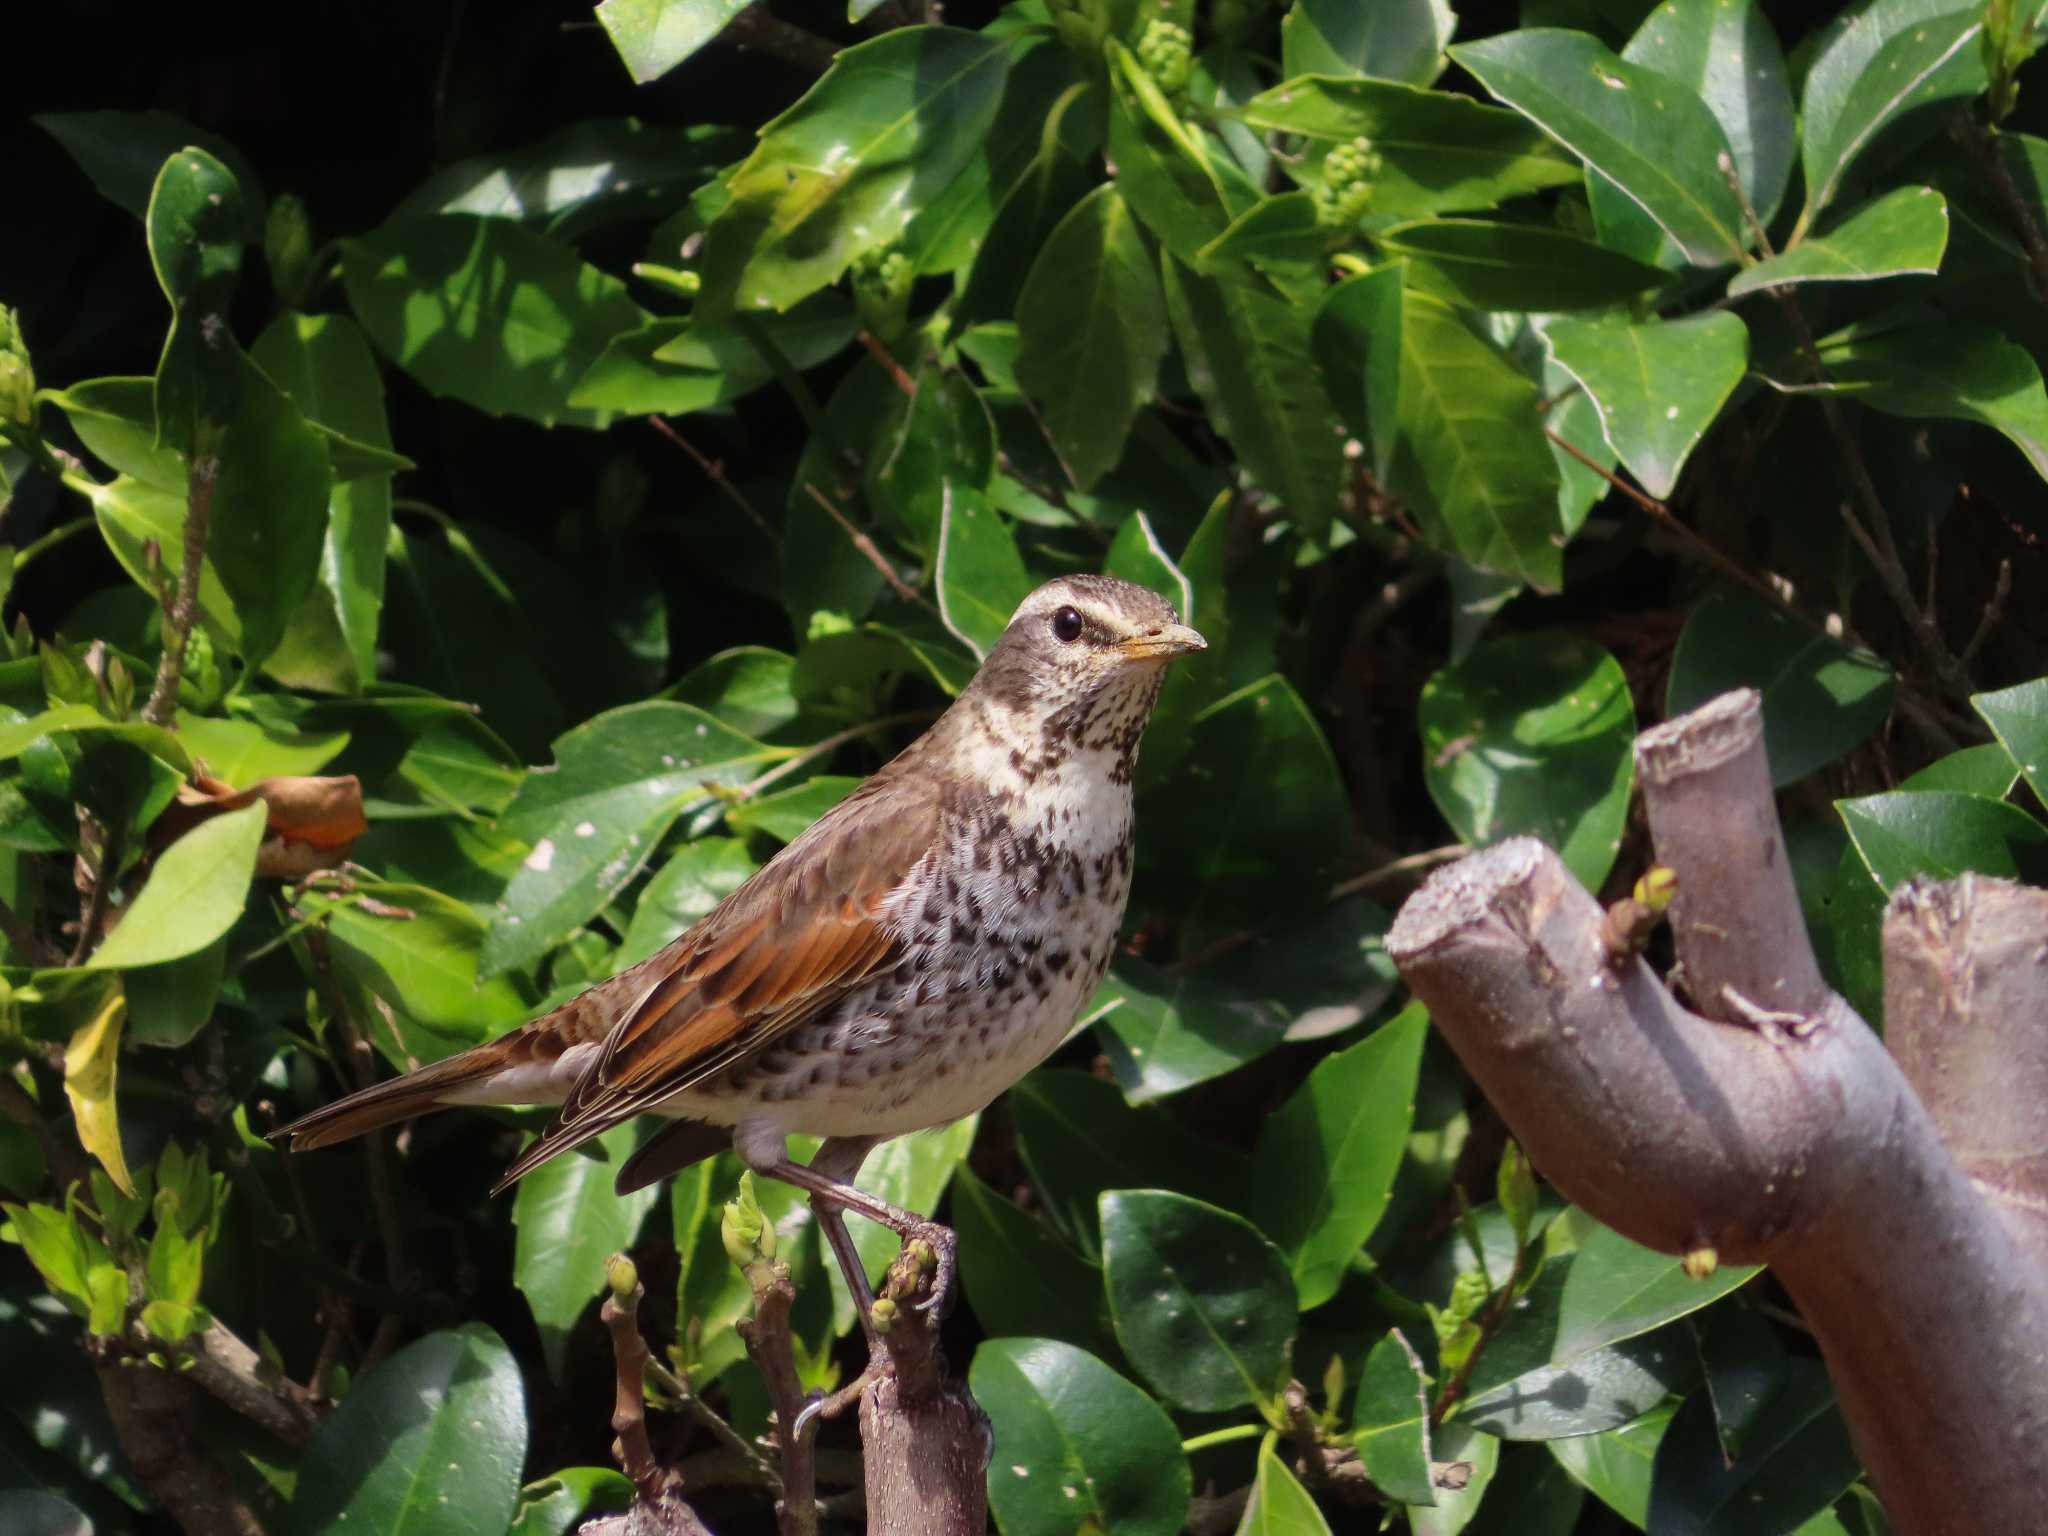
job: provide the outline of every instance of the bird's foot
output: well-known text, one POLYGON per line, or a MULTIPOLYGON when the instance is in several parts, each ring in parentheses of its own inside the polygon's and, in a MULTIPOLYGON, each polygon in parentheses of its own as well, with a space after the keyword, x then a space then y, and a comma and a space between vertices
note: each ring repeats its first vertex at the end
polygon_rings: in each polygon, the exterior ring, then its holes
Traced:
POLYGON ((956 1265, 956 1237, 950 1229, 933 1221, 915 1220, 900 1230, 903 1244, 884 1284, 884 1298, 899 1306, 923 1289, 928 1293, 912 1304, 915 1311, 942 1318, 950 1308, 956 1265))

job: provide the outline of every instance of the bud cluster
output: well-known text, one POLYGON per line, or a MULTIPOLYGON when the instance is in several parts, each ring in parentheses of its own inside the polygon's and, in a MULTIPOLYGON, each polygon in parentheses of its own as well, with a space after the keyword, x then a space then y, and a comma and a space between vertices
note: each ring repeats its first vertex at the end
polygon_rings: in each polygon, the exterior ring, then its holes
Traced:
POLYGON ((1374 183, 1380 174, 1383 162, 1369 138, 1360 136, 1331 148, 1324 161, 1321 178, 1312 193, 1319 224, 1335 228, 1349 228, 1371 205, 1374 183))

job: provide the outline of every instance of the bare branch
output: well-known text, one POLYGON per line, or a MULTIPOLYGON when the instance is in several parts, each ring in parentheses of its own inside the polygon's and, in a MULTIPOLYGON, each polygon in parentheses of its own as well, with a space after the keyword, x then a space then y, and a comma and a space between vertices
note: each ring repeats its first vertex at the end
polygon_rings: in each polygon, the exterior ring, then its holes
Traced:
POLYGON ((219 459, 209 453, 194 453, 189 468, 183 555, 176 592, 166 617, 168 627, 153 688, 140 716, 146 722, 174 729, 177 692, 198 607, 198 592, 209 530, 213 498, 220 471, 219 459))

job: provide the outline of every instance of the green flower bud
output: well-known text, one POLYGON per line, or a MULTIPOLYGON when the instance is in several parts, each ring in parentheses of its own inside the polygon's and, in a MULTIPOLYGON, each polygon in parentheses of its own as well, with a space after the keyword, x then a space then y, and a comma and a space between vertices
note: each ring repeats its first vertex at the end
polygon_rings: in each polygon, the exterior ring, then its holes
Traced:
POLYGON ((32 427, 34 421, 36 380, 16 313, 0 305, 0 426, 32 427))
POLYGON ((636 1266, 624 1253, 616 1253, 608 1260, 606 1268, 607 1283, 615 1299, 621 1302, 627 1301, 640 1284, 636 1266))
POLYGON ((264 234, 265 257, 278 293, 295 306, 303 299, 312 279, 313 245, 309 219, 305 205, 299 197, 287 193, 279 196, 270 204, 264 234))
POLYGON ((1361 136, 1332 148, 1325 157, 1321 178, 1312 193, 1319 222, 1331 228, 1348 228, 1370 207, 1374 183, 1383 168, 1383 162, 1369 138, 1361 136))
POLYGON ((721 1238, 728 1256, 737 1267, 745 1269, 755 1263, 774 1259, 776 1245, 776 1231, 759 1206, 751 1172, 742 1175, 737 1196, 725 1204, 721 1222, 721 1238))
POLYGON ((1188 29, 1176 23, 1162 19, 1154 19, 1147 24, 1135 50, 1137 58, 1164 94, 1172 96, 1184 91, 1191 76, 1193 63, 1193 39, 1188 29))

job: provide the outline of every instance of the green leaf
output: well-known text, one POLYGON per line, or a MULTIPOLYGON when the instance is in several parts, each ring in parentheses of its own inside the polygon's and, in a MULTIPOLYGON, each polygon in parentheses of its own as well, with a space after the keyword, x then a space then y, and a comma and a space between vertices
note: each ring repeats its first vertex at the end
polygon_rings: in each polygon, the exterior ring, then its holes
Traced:
POLYGON ((0 1206, 12 1227, 12 1236, 52 1293, 65 1300, 82 1315, 94 1299, 87 1275, 94 1259, 73 1213, 42 1204, 18 1205, 0 1206))
POLYGON ((1285 1382, 1297 1301, 1284 1257, 1248 1222, 1232 1212, 1166 1191, 1108 1190, 1099 1198, 1105 1282, 1117 1336, 1129 1358, 1165 1398, 1181 1407, 1209 1412, 1268 1400, 1285 1382))
POLYGON ((1312 349, 1338 412, 1356 438, 1367 448, 1370 469, 1382 483, 1389 479, 1400 432, 1402 343, 1405 266, 1391 262, 1370 272, 1350 277, 1330 288, 1318 308, 1311 331, 1312 349))
POLYGON ((1252 1491, 1236 1530, 1236 1536, 1330 1536, 1330 1529, 1316 1503, 1276 1451, 1274 1437, 1270 1436, 1261 1444, 1252 1491))
POLYGON ((1177 1536, 1187 1516, 1192 1478, 1173 1423, 1152 1399, 1086 1351, 1048 1339, 989 1339, 978 1347, 969 1374, 969 1388, 990 1417, 995 1442, 987 1473, 990 1505, 1002 1536, 1082 1536, 1094 1532, 1115 1532, 1119 1536, 1177 1536))
POLYGON ((1361 1370, 1352 1416, 1352 1438, 1369 1479, 1391 1500, 1410 1505, 1432 1505, 1436 1499, 1432 1472, 1427 1384, 1419 1357, 1398 1329, 1391 1329, 1372 1347, 1361 1370))
POLYGON ((1476 646, 1463 660, 1436 673, 1425 686, 1420 705, 1424 775, 1433 800, 1462 840, 1476 847, 1519 834, 1535 834, 1552 846, 1583 885, 1597 892, 1616 857, 1633 780, 1634 709, 1621 665, 1604 649, 1562 631, 1502 638, 1476 646))
POLYGON ((1168 308, 1190 380, 1245 467, 1308 537, 1319 541, 1330 527, 1345 474, 1340 427, 1309 350, 1309 313, 1252 281, 1204 277, 1164 258, 1168 308))
POLYGON ((1471 1536, 1572 1536, 1579 1528, 1586 1500, 1585 1491, 1542 1445, 1506 1445, 1500 1451, 1497 1474, 1488 1487, 1486 1501, 1467 1529, 1471 1536))
POLYGON ((1013 1087, 1008 1098, 1024 1163, 1049 1217, 1088 1257, 1100 1254, 1099 1196, 1109 1188, 1170 1187, 1234 1209, 1249 1199, 1250 1172, 1247 1160, 1233 1150, 1200 1138, 1157 1108, 1128 1105, 1115 1086, 1084 1072, 1040 1069, 1013 1087))
POLYGON ((1258 279, 1269 274, 1277 285, 1305 290, 1320 283, 1318 272, 1327 259, 1333 231, 1321 221, 1312 195, 1297 190, 1264 198, 1241 213, 1223 232, 1196 252, 1196 269, 1208 275, 1258 279))
POLYGON ((1618 58, 1590 36, 1556 29, 1529 28, 1453 48, 1451 54, 1497 97, 1524 114, 1609 179, 1678 243, 1694 266, 1712 267, 1739 260, 1746 243, 1740 206, 1716 162, 1719 155, 1732 153, 1718 120, 1688 85, 1618 58))
POLYGON ((1679 320, 1634 323, 1618 318, 1551 321, 1544 329, 1554 360, 1584 388, 1598 410, 1603 435, 1622 461, 1654 497, 1668 497, 1681 469, 1745 373, 1749 335, 1740 318, 1726 311, 1679 320))
POLYGON ((203 762, 211 775, 235 787, 246 787, 265 777, 313 775, 339 755, 349 742, 349 733, 305 734, 271 730, 253 721, 201 717, 181 710, 178 714, 179 736, 196 761, 203 762))
POLYGON ((977 661, 985 657, 1001 636, 1015 610, 1034 585, 1008 526, 983 494, 968 487, 947 482, 936 559, 935 583, 940 613, 947 629, 970 649, 977 661))
POLYGON ((1745 592, 1722 587, 1700 603, 1681 634, 1672 659, 1665 711, 1673 719, 1732 689, 1747 686, 1762 693, 1765 744, 1774 787, 1787 786, 1841 756, 1869 737, 1888 717, 1895 680, 1891 669, 1876 659, 1800 623, 1745 592))
POLYGON ((518 1364, 499 1336, 481 1323, 427 1335, 394 1355, 354 1385, 339 1410, 316 1429, 281 1528, 292 1536, 319 1536, 341 1526, 399 1536, 467 1536, 505 1530, 516 1508, 529 1429, 518 1364))
POLYGON ((1675 1388, 1695 1378, 1699 1365, 1689 1340, 1681 1331, 1656 1332, 1671 1322, 1705 1306, 1746 1282, 1758 1268, 1724 1265, 1704 1282, 1685 1275, 1681 1259, 1638 1246, 1603 1226, 1597 1226, 1576 1253, 1549 1261, 1474 1368, 1459 1417, 1490 1433, 1516 1439, 1545 1439, 1604 1431, 1634 1419, 1675 1388))
POLYGON ((2026 350, 1986 325, 1930 316, 1917 323, 1911 317, 1874 320, 1823 338, 1818 347, 1831 379, 1855 392, 1856 399, 1883 412, 1909 418, 1939 417, 1982 423, 2004 434, 2039 473, 2048 478, 2048 400, 2038 365, 2026 350))
POLYGON ((1981 29, 1981 5, 1956 5, 1953 0, 1876 0, 1836 28, 1807 71, 1802 102, 1802 160, 1807 191, 1801 230, 1838 194, 1849 168, 1887 126, 1909 113, 1922 120, 1933 119, 1935 104, 1982 91, 1986 79, 1976 40, 1981 29))
POLYGON ((1016 308, 1021 341, 1016 376, 1037 404, 1038 414, 1075 487, 1085 491, 1118 463, 1134 415, 1153 395, 1158 367, 1169 345, 1167 311, 1152 257, 1128 208, 1112 184, 1088 194, 1055 228, 1029 271, 1016 308))
POLYGON ((532 844, 532 851, 508 887, 482 949, 479 972, 487 978, 537 958, 602 909, 635 876, 684 807, 708 798, 710 784, 737 784, 784 754, 728 728, 692 705, 650 700, 600 714, 556 740, 554 768, 530 773, 500 820, 501 831, 532 844))
MULTIPOLYGON (((712 409, 753 391, 773 379, 773 369, 752 340, 738 330, 675 319, 659 319, 614 336, 574 386, 568 401, 575 407, 634 414, 680 415, 712 409)), ((825 292, 812 295, 786 313, 761 317, 761 330, 797 371, 808 370, 836 355, 854 335, 859 325, 851 306, 837 293, 825 292)))
POLYGON ((186 457, 174 447, 157 445, 153 379, 146 377, 109 377, 81 381, 63 390, 45 390, 38 398, 58 406, 89 451, 119 474, 130 476, 156 489, 184 494, 187 483, 186 457))
POLYGON ((1837 801, 1837 807, 1858 853, 1878 886, 1888 893, 1910 879, 1949 880, 1969 871, 2039 884, 2048 876, 2048 830, 2025 812, 2005 802, 1953 791, 1901 791, 1837 801))
POLYGON ((1705 1312, 1693 1325, 1719 1445, 1729 1459, 1739 1456, 1758 1417, 1787 1380, 1787 1357, 1771 1322, 1758 1311, 1732 1304, 1705 1312))
POLYGON ((1417 290, 1450 303, 1481 310, 1550 311, 1605 307, 1662 284, 1668 275, 1658 268, 1576 236, 1538 226, 1469 219, 1436 219, 1397 224, 1378 232, 1374 239, 1388 255, 1406 259, 1408 284, 1417 290))
POLYGON ((748 879, 758 867, 740 838, 700 838, 684 845, 651 877, 641 892, 618 957, 621 969, 648 957, 710 911, 748 879))
POLYGON ((1113 1005, 1100 1022, 1105 1052, 1129 1103, 1138 1104, 1162 1098, 1232 1070, 1280 1044, 1287 1024, 1284 1013, 1262 997, 1250 996, 1205 974, 1171 974, 1130 957, 1119 957, 1091 1006, 1113 1005))
POLYGON ((1453 93, 1427 90, 1386 80, 1306 77, 1288 80, 1251 98, 1241 111, 1251 127, 1299 135, 1308 141, 1309 157, 1296 175, 1320 174, 1320 161, 1332 146, 1365 136, 1383 162, 1373 185, 1373 211, 1407 217, 1443 212, 1485 210, 1517 196, 1580 181, 1582 170, 1518 114, 1453 93))
POLYGON ((0 1526, 15 1536, 93 1536, 93 1523, 77 1506, 54 1492, 29 1488, 0 1489, 0 1526))
POLYGON ((1182 943, 1197 945, 1223 932, 1264 927, 1277 920, 1321 908, 1350 824, 1350 810, 1333 754, 1312 711, 1285 679, 1275 673, 1213 703, 1196 720, 1182 768, 1147 797, 1140 817, 1147 827, 1145 893, 1181 909, 1192 932, 1182 932, 1182 943))
POLYGON ((797 658, 766 646, 746 645, 719 652, 701 661, 660 696, 699 707, 731 728, 760 740, 768 740, 797 719, 801 707, 795 695, 797 658))
POLYGON ((375 231, 342 243, 342 273, 356 317, 377 347, 429 389, 497 415, 512 415, 551 425, 602 426, 605 414, 569 406, 570 392, 611 340, 650 321, 615 278, 581 261, 569 247, 508 220, 454 214, 393 218, 375 231))
POLYGON ((163 1047, 185 1046, 211 1018, 225 976, 227 941, 225 937, 180 960, 130 970, 123 978, 123 989, 128 1005, 126 1037, 133 1042, 163 1047))
MULTIPOLYGON (((1959 749, 1908 776, 1898 787, 1903 790, 1952 790, 1999 800, 2006 798, 2021 775, 2021 770, 2005 746, 1995 742, 1959 749)), ((1981 708, 1981 700, 1988 696, 1978 695, 1971 700, 1981 708)), ((1994 726, 1994 735, 2000 734, 2000 727, 1994 726)))
MULTIPOLYGON (((89 491, 100 533, 121 566, 144 591, 154 597, 158 579, 183 573, 183 535, 187 506, 185 492, 162 490, 125 475, 89 491), (154 544, 161 562, 154 573, 146 552, 154 544)), ((231 645, 239 645, 240 620, 210 553, 203 558, 198 593, 202 620, 217 627, 216 632, 231 645)))
POLYGON ((503 974, 478 982, 478 957, 487 933, 483 920, 466 904, 424 886, 359 881, 351 895, 326 896, 310 891, 304 899, 307 914, 324 918, 336 967, 402 1015, 442 1038, 447 1052, 484 1040, 527 1017, 535 1000, 523 986, 503 974), (369 896, 380 910, 373 910, 352 897, 369 896))
POLYGON ((784 309, 835 280, 856 257, 894 242, 918 210, 935 198, 975 155, 994 120, 1012 58, 1006 40, 948 27, 903 27, 839 52, 825 75, 790 109, 766 124, 754 153, 727 178, 732 201, 710 226, 704 253, 699 313, 784 309))
POLYGON ((157 443, 189 455, 215 447, 217 429, 233 415, 245 374, 244 361, 227 328, 227 313, 233 298, 245 244, 256 236, 258 224, 236 178, 220 160, 200 149, 187 147, 168 157, 156 178, 144 220, 151 262, 172 310, 172 321, 155 376, 157 443))
POLYGON ((1130 52, 1119 45, 1111 49, 1111 94, 1105 154, 1115 168, 1118 193, 1153 236, 1178 260, 1189 263, 1258 197, 1230 162, 1212 153, 1201 132, 1183 121, 1130 52))
POLYGON ((661 1192, 658 1184, 621 1196, 613 1191, 614 1175, 640 1138, 636 1127, 619 1125, 599 1138, 605 1159, 579 1153, 554 1158, 529 1173, 518 1185, 512 1216, 517 1233, 512 1265, 512 1279, 527 1300, 537 1326, 549 1375, 559 1384, 570 1333, 592 1300, 607 1290, 605 1264, 610 1255, 630 1247, 661 1192))
POLYGON ((203 950, 226 932, 242 914, 266 822, 266 809, 261 802, 208 819, 169 845, 159 857, 140 893, 130 903, 120 924, 85 962, 85 969, 103 970, 160 964, 203 950))
POLYGON ((1727 291, 1730 298, 1757 290, 1814 282, 1866 281, 1891 276, 1936 273, 1947 244, 1949 218, 1946 200, 1930 187, 1899 187, 1854 212, 1824 235, 1815 235, 1776 256, 1740 271, 1730 282, 1727 291))
POLYGON ((727 811, 727 825, 737 831, 763 834, 785 843, 792 841, 814 821, 856 789, 863 780, 856 776, 820 775, 796 787, 741 802, 727 811))
POLYGON ((1363 6, 1344 0, 1299 0, 1282 19, 1282 75, 1289 77, 1304 75, 1362 75, 1426 86, 1443 70, 1444 52, 1457 23, 1448 0, 1387 0, 1363 6))
POLYGON ((1726 134, 1746 200, 1762 222, 1768 225, 1786 190, 1797 140, 1797 128, 1784 58, 1773 26, 1757 0, 1666 0, 1646 17, 1621 54, 1625 61, 1659 73, 1697 92, 1726 134))
POLYGON ((1762 1529, 1790 1531, 1826 1509, 1857 1479, 1861 1469, 1823 1366, 1812 1359, 1787 1360, 1788 1379, 1757 1418, 1732 1466, 1722 1450, 1708 1393, 1696 1392, 1676 1412, 1656 1451, 1649 1501, 1649 1528, 1676 1536, 1745 1536, 1762 1529))
POLYGON ((137 112, 107 110, 36 114, 31 121, 57 139, 105 198, 139 219, 145 219, 153 186, 165 161, 183 147, 193 144, 209 152, 231 170, 238 183, 256 200, 260 220, 261 199, 254 170, 231 143, 174 114, 155 110, 137 112))
POLYGON ((634 1495, 632 1483, 613 1468, 588 1466, 565 1468, 520 1489, 520 1501, 507 1536, 570 1536, 587 1515, 628 1510, 634 1495))
POLYGON ((955 1171, 950 1217, 958 1238, 961 1279, 970 1306, 986 1337, 1026 1336, 1034 1329, 1053 1329, 1066 1341, 1102 1357, 1118 1354, 1104 1296, 1101 1270, 1054 1233, 1047 1224, 988 1187, 964 1165, 955 1171))
MULTIPOLYGON (((1558 471, 1543 429, 1536 388, 1530 379, 1448 305, 1410 288, 1402 292, 1397 427, 1387 486, 1408 502, 1432 543, 1483 569, 1522 580, 1542 590, 1556 590, 1562 581, 1561 531, 1558 520, 1558 471)), ((1376 396, 1373 429, 1379 427, 1376 396)))
POLYGON ((1459 1487, 1441 1489, 1433 1506, 1410 1506, 1407 1511, 1413 1536, 1457 1536, 1478 1513, 1499 1463, 1501 1442, 1456 1418, 1438 1429, 1432 1453, 1443 1463, 1462 1463, 1468 1468, 1459 1487))
POLYGON ((1386 1208, 1411 1125, 1428 1015, 1419 1005, 1412 1005, 1365 1040, 1321 1060, 1301 1087, 1261 1128, 1254 1163, 1254 1210, 1263 1229, 1290 1258, 1300 1306, 1306 1311, 1330 1299, 1386 1208))
POLYGON ((891 392, 900 408, 878 437, 868 460, 867 491, 870 507, 893 521, 903 542, 927 559, 933 558, 941 535, 948 492, 981 496, 990 484, 996 461, 995 429, 985 402, 962 372, 928 366, 921 371, 908 402, 891 392))
POLYGON ((635 83, 643 85, 655 80, 711 42, 747 6, 747 0, 600 0, 595 13, 635 83))
POLYGON ((1647 1524, 1653 1461, 1658 1445, 1672 1420, 1673 1408, 1657 1407, 1629 1424, 1600 1434, 1549 1440, 1545 1447, 1576 1481, 1640 1530, 1647 1524))
MULTIPOLYGON (((1993 735, 2044 804, 2048 804, 2048 679, 2039 679, 2007 689, 1973 695, 1970 702, 1991 728, 1993 735)), ((2001 799, 2005 790, 1997 790, 1992 797, 2001 799)))

